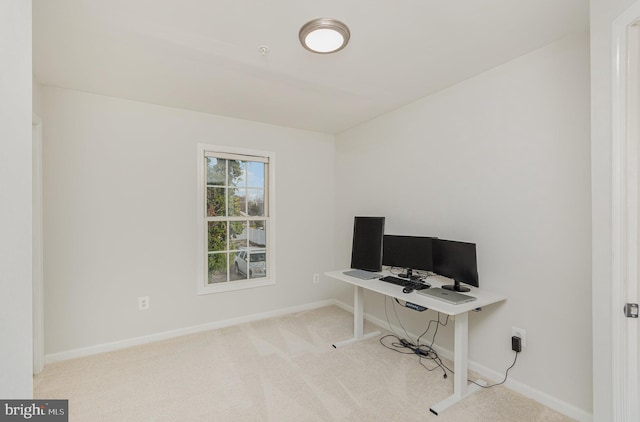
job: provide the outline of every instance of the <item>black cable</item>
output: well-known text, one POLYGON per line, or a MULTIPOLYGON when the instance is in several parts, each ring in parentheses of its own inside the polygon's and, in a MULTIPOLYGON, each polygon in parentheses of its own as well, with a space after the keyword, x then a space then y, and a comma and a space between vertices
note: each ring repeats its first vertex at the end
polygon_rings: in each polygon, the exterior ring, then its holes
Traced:
MULTIPOLYGON (((409 338, 410 337, 406 329, 403 325, 397 313, 397 311, 395 305, 392 301, 394 313, 398 322, 400 326, 403 330, 407 338, 409 338)), ((397 298, 396 301, 398 301, 397 298)), ((399 302, 398 303, 399 305, 399 302)))
MULTIPOLYGON (((430 320, 426 329, 418 338, 416 344, 401 338, 395 331, 390 323, 385 298, 385 314, 390 330, 395 334, 391 334, 381 337, 379 340, 384 347, 402 354, 413 354, 417 355, 419 364, 429 371, 432 371, 438 368, 442 368, 444 378, 447 378, 446 370, 440 358, 437 353, 432 347, 437 329, 432 340, 431 345, 420 344, 420 340, 428 331, 433 323, 437 321, 437 325, 447 325, 448 321, 448 316, 443 324, 440 320, 440 313, 438 313, 438 320, 430 320), (394 337, 399 341, 387 345, 382 341, 389 337, 394 337), (430 368, 423 363, 423 359, 431 360, 435 363, 436 367, 430 368), (406 349, 409 351, 397 350, 399 349, 406 349)), ((407 338, 410 338, 396 311, 395 304, 392 302, 394 313, 407 338)), ((398 299, 394 298, 395 302, 402 306, 398 299)))
MULTIPOLYGON (((398 339, 401 337, 395 332, 395 331, 392 325, 391 325, 387 309, 387 299, 391 297, 385 295, 385 300, 384 304, 385 310, 385 316, 389 327, 389 331, 393 332, 398 339)), ((394 304, 393 309, 396 319, 404 331, 406 336, 409 337, 398 316, 396 309, 394 304)), ((392 304, 393 306, 393 301, 392 304)))
MULTIPOLYGON (((485 388, 491 388, 505 383, 507 379, 509 370, 513 368, 515 366, 517 359, 517 357, 520 352, 516 352, 513 363, 506 369, 504 378, 501 382, 489 385, 483 385, 476 382, 472 380, 467 379, 467 381, 477 385, 480 387, 485 388)), ((443 367, 452 374, 455 372, 442 363, 443 367)))
MULTIPOLYGON (((439 326, 447 326, 450 315, 447 315, 444 323, 440 321, 440 313, 439 311, 437 320, 430 320, 424 332, 418 336, 415 344, 401 338, 395 332, 390 322, 387 310, 387 300, 388 296, 385 296, 385 314, 390 330, 395 333, 383 336, 379 340, 382 345, 389 349, 402 354, 416 354, 419 358, 418 363, 430 372, 440 367, 443 371, 443 377, 447 379, 447 371, 454 375, 454 371, 445 365, 433 347, 439 326), (430 345, 420 343, 421 338, 427 334, 433 322, 437 323, 430 345), (394 337, 399 341, 391 344, 391 347, 383 343, 383 338, 394 337), (421 360, 426 359, 433 361, 438 366, 431 368, 427 367, 421 360), (397 349, 407 349, 410 351, 402 351, 397 349), (422 350, 423 346, 426 350, 422 350)), ((519 352, 516 352, 513 363, 506 369, 504 378, 501 382, 490 385, 482 385, 472 380, 466 380, 483 388, 491 388, 505 383, 508 377, 508 371, 515 366, 519 352)), ((394 313, 401 327, 408 338, 410 337, 397 314, 395 306, 392 301, 394 313)), ((396 303, 404 307, 397 298, 394 298, 396 303)))
MULTIPOLYGON (((439 368, 442 368, 439 357, 436 352, 432 349, 423 350, 422 348, 414 345, 408 341, 392 334, 382 336, 379 340, 382 345, 387 348, 398 353, 410 355, 415 353, 419 358, 419 364, 425 369, 430 372, 439 368), (430 369, 423 361, 423 359, 434 361, 436 365, 430 369), (394 338, 398 341, 394 342, 389 345, 385 344, 384 339, 391 337, 394 338)), ((447 378, 445 371, 445 378, 447 378)))
POLYGON ((430 348, 432 348, 440 325, 444 326, 448 325, 449 315, 446 316, 446 319, 444 323, 440 322, 440 312, 438 312, 438 317, 437 321, 435 320, 430 320, 428 324, 427 329, 419 336, 417 340, 418 344, 420 343, 420 339, 428 332, 431 327, 431 323, 437 322, 435 331, 432 338, 431 342, 429 345, 430 348))
POLYGON ((405 354, 414 354, 414 352, 407 346, 403 342, 403 340, 406 342, 406 340, 400 338, 400 337, 394 334, 390 334, 380 337, 379 341, 382 345, 387 348, 398 353, 405 354), (390 337, 396 338, 398 342, 391 343, 391 346, 385 344, 383 340, 390 337), (404 348, 409 349, 412 351, 406 351, 398 350, 404 348))
POLYGON ((505 383, 507 379, 509 370, 513 368, 515 366, 519 352, 515 352, 515 355, 513 363, 506 369, 504 378, 501 382, 490 385, 485 386, 477 383, 477 382, 471 380, 467 380, 483 388, 489 388, 497 386, 505 383))
MULTIPOLYGON (((394 276, 398 276, 404 272, 405 270, 404 268, 400 268, 392 266, 390 266, 388 271, 394 276)), ((418 270, 417 270, 413 273, 419 277, 418 281, 419 280, 423 281, 433 274, 429 272, 426 272, 426 274, 424 274, 418 270)))
MULTIPOLYGON (((430 320, 425 331, 417 338, 417 343, 419 347, 423 346, 428 348, 433 354, 432 360, 443 370, 443 376, 446 380, 447 377, 446 366, 444 365, 436 351, 433 348, 438 329, 440 325, 445 326, 448 324, 449 316, 448 314, 444 323, 440 322, 440 312, 438 312, 438 320, 430 320), (421 338, 427 334, 431 327, 431 325, 436 321, 436 331, 435 329, 430 345, 422 345, 420 342, 421 338)), ((421 365, 424 366, 421 361, 420 362, 421 365)))

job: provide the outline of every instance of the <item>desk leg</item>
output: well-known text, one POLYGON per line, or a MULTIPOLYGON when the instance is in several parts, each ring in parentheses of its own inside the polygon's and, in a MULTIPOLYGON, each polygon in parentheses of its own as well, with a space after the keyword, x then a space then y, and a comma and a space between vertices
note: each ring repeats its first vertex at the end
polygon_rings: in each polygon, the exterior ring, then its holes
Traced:
POLYGON ((352 338, 342 341, 334 343, 332 347, 336 348, 341 347, 357 341, 363 340, 378 336, 382 333, 379 331, 375 331, 364 335, 364 289, 358 286, 354 286, 354 308, 353 312, 354 318, 354 335, 352 338))
POLYGON ((461 397, 466 393, 467 387, 468 365, 468 312, 455 316, 454 332, 454 395, 461 397))
MULTIPOLYGON (((448 408, 481 388, 481 387, 475 384, 467 385, 468 369, 468 312, 455 316, 454 335, 454 393, 450 396, 430 408, 431 412, 437 415, 448 408)), ((484 384, 481 380, 478 384, 484 384)))

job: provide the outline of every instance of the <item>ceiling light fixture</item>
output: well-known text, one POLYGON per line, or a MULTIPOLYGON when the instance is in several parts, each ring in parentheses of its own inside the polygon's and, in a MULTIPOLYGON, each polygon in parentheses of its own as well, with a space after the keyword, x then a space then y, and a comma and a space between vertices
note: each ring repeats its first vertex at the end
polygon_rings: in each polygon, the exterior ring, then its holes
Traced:
POLYGON ((300 28, 299 38, 304 48, 312 52, 322 54, 334 53, 344 48, 347 44, 350 38, 350 32, 347 26, 343 23, 337 20, 329 18, 319 18, 308 22, 300 28))

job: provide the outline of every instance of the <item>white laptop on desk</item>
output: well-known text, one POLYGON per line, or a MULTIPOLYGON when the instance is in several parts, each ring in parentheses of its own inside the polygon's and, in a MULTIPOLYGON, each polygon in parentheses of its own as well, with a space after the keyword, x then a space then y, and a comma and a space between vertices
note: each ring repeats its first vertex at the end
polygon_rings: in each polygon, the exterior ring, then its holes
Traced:
POLYGON ((467 295, 454 291, 444 289, 440 288, 430 288, 428 289, 420 290, 416 293, 427 296, 453 304, 460 304, 470 302, 475 300, 478 298, 471 296, 467 295))
POLYGON ((358 269, 351 269, 353 270, 344 271, 343 274, 361 279, 366 280, 374 279, 379 278, 383 276, 382 274, 358 269))

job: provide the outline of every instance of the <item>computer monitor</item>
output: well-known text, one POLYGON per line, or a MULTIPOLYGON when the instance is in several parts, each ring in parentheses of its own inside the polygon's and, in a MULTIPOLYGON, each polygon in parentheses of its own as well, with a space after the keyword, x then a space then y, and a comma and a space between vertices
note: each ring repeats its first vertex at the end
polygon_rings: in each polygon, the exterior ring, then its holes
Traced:
POLYGON ((385 217, 368 217, 356 216, 354 218, 353 237, 351 263, 351 268, 375 272, 382 270, 382 252, 384 229, 385 217))
POLYGON ((433 238, 429 237, 408 236, 400 235, 384 235, 383 246, 383 257, 382 264, 387 266, 404 268, 406 272, 398 276, 416 279, 420 277, 413 274, 413 270, 433 271, 432 246, 432 242, 433 238))
POLYGON ((461 292, 468 292, 470 289, 459 284, 464 283, 475 287, 479 287, 479 281, 477 269, 476 244, 449 240, 437 239, 433 239, 433 271, 437 274, 454 279, 454 284, 450 285, 442 286, 442 288, 461 292))

